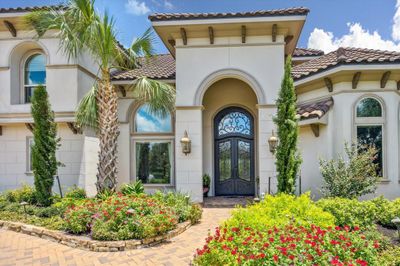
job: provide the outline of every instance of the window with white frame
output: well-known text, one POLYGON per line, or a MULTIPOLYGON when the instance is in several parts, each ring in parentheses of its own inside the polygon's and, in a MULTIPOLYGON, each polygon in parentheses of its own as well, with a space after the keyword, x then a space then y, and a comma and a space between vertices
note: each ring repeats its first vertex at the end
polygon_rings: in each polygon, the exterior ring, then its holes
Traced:
POLYGON ((133 123, 133 132, 134 166, 133 164, 134 174, 137 180, 141 180, 145 184, 161 184, 165 185, 172 184, 172 179, 174 170, 173 167, 174 163, 173 154, 173 142, 174 138, 173 133, 172 119, 170 114, 163 116, 152 113, 147 105, 145 104, 138 108, 135 114, 133 123))
POLYGON ((359 145, 366 146, 374 146, 377 150, 377 156, 374 162, 379 165, 377 170, 379 175, 382 176, 384 175, 384 127, 385 123, 384 110, 382 105, 380 101, 373 97, 365 97, 358 101, 355 112, 355 132, 357 141, 359 145))
POLYGON ((33 172, 32 161, 32 147, 34 143, 34 141, 33 137, 28 137, 27 140, 27 169, 27 173, 31 173, 33 172))
POLYGON ((45 55, 39 52, 35 52, 27 57, 24 63, 23 68, 23 97, 24 103, 29 103, 33 94, 34 89, 40 85, 45 86, 46 82, 46 60, 45 55))

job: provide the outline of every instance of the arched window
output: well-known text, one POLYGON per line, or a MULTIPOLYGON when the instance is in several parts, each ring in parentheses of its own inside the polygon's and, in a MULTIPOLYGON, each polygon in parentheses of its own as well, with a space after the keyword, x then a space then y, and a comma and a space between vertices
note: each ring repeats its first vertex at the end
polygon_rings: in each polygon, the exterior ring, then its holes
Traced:
POLYGON ((375 161, 378 165, 378 174, 383 177, 384 173, 384 147, 383 143, 384 139, 384 122, 385 122, 383 106, 379 100, 373 97, 367 97, 360 99, 356 105, 355 116, 355 120, 356 134, 357 142, 362 145, 374 146, 378 152, 377 157, 375 161))
POLYGON ((36 53, 29 56, 25 61, 23 74, 24 76, 23 80, 24 92, 24 99, 25 103, 29 103, 32 96, 34 90, 37 86, 41 85, 45 86, 46 82, 46 59, 44 55, 40 53, 36 53))
POLYGON ((145 184, 158 184, 167 185, 172 184, 173 166, 173 141, 174 137, 173 132, 172 119, 170 114, 163 116, 157 115, 150 112, 148 105, 144 104, 137 109, 134 118, 133 125, 134 163, 134 172, 136 180, 140 180, 145 184))

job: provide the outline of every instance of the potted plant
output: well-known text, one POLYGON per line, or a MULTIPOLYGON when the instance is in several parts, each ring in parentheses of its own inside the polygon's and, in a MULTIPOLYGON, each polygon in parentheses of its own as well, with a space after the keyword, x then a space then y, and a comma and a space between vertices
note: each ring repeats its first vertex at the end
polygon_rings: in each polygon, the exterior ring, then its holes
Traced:
POLYGON ((208 174, 204 174, 203 177, 203 196, 206 197, 208 196, 209 189, 210 183, 210 176, 208 174))

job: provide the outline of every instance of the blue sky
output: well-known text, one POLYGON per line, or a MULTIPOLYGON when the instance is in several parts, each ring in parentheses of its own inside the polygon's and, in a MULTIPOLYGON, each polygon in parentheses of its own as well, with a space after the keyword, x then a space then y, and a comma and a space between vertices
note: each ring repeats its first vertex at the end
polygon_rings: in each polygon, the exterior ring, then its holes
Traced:
MULTIPOLYGON (((118 33, 118 37, 125 46, 129 45, 133 38, 140 35, 150 24, 146 17, 151 13, 158 12, 226 12, 249 11, 300 6, 305 6, 311 10, 301 36, 298 46, 316 48, 330 51, 342 46, 362 47, 400 51, 400 0, 267 0, 96 0, 97 9, 102 13, 106 8, 115 18, 118 33)), ((0 7, 10 7, 55 4, 63 2, 59 0, 0 0, 0 7)), ((158 53, 166 52, 165 48, 159 40, 156 46, 158 53)))

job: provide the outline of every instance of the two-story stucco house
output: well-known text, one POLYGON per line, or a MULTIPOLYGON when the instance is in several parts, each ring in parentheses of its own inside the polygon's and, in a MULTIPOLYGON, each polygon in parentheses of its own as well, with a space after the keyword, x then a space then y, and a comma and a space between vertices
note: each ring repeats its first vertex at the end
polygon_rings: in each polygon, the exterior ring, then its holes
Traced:
MULTIPOLYGON (((211 176, 211 187, 209 195, 250 196, 276 191, 275 159, 269 148, 268 141, 276 127, 272 121, 277 109, 275 104, 283 75, 285 58, 293 55, 293 76, 298 97, 298 113, 300 117, 300 150, 302 155, 301 178, 297 185, 299 191, 311 190, 317 197, 323 181, 319 170, 319 158, 335 158, 338 153, 343 153, 344 143, 357 140, 375 145, 379 148, 378 165, 383 179, 377 192, 391 198, 400 196, 400 53, 354 48, 341 48, 331 53, 295 47, 309 11, 304 8, 287 9, 241 13, 155 14, 149 17, 156 32, 170 52, 143 61, 139 69, 114 73, 112 78, 119 95, 119 184, 141 179, 149 192, 158 189, 174 189, 189 193, 195 201, 203 201, 202 177, 205 173, 211 176), (128 88, 141 75, 173 84, 177 91, 175 112, 164 118, 151 115, 145 106, 135 102, 128 88), (190 152, 183 152, 181 141, 186 133, 191 142, 190 152)), ((58 50, 58 41, 50 31, 46 38, 38 41, 32 39, 32 33, 19 22, 22 17, 29 9, 0 9, 0 157, 0 190, 14 187, 24 182, 31 183, 29 156, 32 121, 29 111, 29 95, 36 84, 45 83, 55 112, 62 144, 57 156, 66 166, 58 170, 62 185, 78 184, 94 194, 97 153, 97 142, 95 137, 86 132, 81 134, 75 130, 73 117, 74 111, 83 94, 89 89, 97 72, 90 57, 84 55, 74 62, 68 61, 58 50)))

